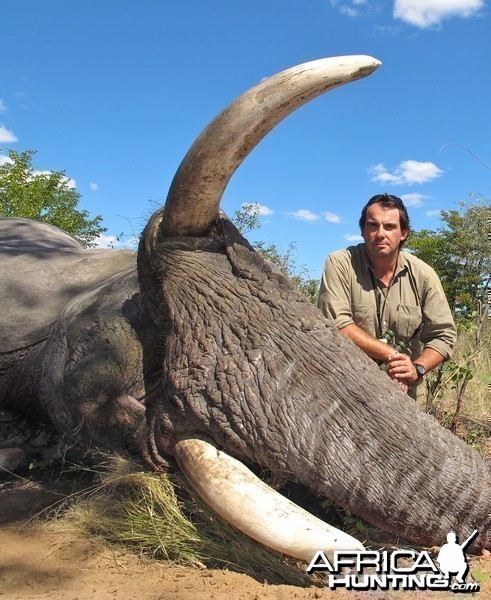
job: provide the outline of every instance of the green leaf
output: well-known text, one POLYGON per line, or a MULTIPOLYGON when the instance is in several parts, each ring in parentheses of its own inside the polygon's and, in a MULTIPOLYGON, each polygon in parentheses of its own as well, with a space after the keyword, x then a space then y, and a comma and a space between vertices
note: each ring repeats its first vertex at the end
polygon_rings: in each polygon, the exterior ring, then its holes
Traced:
POLYGON ((476 569, 475 569, 471 571, 471 575, 475 581, 480 582, 485 582, 489 580, 489 576, 488 574, 483 572, 476 569))
POLYGON ((356 521, 355 526, 357 530, 361 533, 366 533, 367 530, 366 527, 363 522, 359 521, 356 521))

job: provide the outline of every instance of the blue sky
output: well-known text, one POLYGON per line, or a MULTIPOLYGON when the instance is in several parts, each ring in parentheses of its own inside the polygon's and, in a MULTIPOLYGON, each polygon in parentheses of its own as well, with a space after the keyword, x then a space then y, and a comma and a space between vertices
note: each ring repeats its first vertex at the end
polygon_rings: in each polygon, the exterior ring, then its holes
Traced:
POLYGON ((362 205, 375 193, 388 192, 406 198, 415 229, 439 227, 438 210, 452 208, 472 192, 490 196, 491 134, 491 10, 484 0, 404 0, 374 2, 370 0, 250 0, 244 3, 222 0, 142 0, 138 3, 125 0, 44 1, 0 0, 0 36, 3 52, 0 74, 0 149, 37 150, 33 165, 40 170, 65 170, 82 195, 81 207, 103 217, 108 236, 138 233, 157 203, 163 203, 173 176, 186 151, 207 123, 237 96, 266 77, 297 64, 329 56, 369 54, 383 62, 372 76, 321 96, 286 119, 262 141, 233 176, 221 205, 230 216, 245 203, 257 202, 263 207, 262 228, 249 238, 277 243, 284 251, 295 241, 297 266, 307 266, 312 277, 319 277, 326 254, 358 241, 358 219, 362 205))

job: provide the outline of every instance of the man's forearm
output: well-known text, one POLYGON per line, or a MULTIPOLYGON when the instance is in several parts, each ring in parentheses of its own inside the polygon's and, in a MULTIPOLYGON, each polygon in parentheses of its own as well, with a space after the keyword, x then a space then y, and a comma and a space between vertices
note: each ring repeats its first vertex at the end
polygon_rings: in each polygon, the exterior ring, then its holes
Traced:
POLYGON ((348 336, 353 342, 371 358, 382 361, 386 361, 390 355, 394 354, 395 351, 393 347, 371 336, 355 324, 353 323, 339 330, 344 334, 348 336))

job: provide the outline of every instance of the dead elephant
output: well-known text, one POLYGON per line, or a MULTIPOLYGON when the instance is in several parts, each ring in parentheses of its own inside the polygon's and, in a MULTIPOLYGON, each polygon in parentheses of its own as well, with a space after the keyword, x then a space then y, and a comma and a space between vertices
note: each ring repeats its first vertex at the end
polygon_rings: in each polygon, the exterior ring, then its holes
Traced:
MULTIPOLYGON (((137 448, 155 469, 166 468, 174 456, 203 497, 213 500, 223 487, 215 460, 229 461, 224 454, 194 441, 205 440, 246 464, 262 466, 330 498, 376 526, 422 544, 441 544, 452 529, 464 538, 478 528, 473 550, 491 547, 489 469, 482 456, 440 426, 434 418, 418 410, 385 374, 322 316, 289 282, 254 252, 229 221, 219 214, 219 202, 231 175, 257 143, 287 114, 324 91, 370 74, 380 63, 369 57, 345 57, 315 61, 283 72, 252 88, 221 113, 203 132, 185 157, 173 181, 165 205, 150 220, 141 238, 139 252, 83 250, 72 238, 50 226, 18 219, 1 220, 2 280, 0 407, 51 420, 57 428, 89 445, 108 448, 137 448)), ((313 521, 295 526, 290 540, 276 544, 279 528, 261 510, 262 501, 247 514, 242 487, 236 513, 229 495, 214 508, 232 520, 245 513, 244 528, 259 518, 257 529, 270 531, 261 541, 294 556, 309 557, 320 544, 359 547, 358 543, 326 528, 317 538, 313 521), (303 541, 297 544, 296 536, 303 531, 303 541)), ((251 478, 231 459, 240 485, 249 486, 251 478)))

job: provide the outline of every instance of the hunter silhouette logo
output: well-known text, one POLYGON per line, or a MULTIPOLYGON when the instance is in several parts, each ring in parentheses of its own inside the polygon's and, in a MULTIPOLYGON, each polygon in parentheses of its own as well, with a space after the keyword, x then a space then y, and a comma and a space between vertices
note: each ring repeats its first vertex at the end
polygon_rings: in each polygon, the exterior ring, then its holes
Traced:
POLYGON ((341 587, 348 589, 369 590, 379 589, 384 590, 394 589, 407 590, 450 590, 454 592, 477 592, 481 588, 477 582, 465 583, 465 577, 469 568, 464 552, 464 550, 478 533, 475 529, 463 544, 458 544, 455 532, 448 532, 447 541, 441 548, 436 559, 438 567, 427 551, 416 552, 415 550, 377 551, 335 551, 331 561, 322 550, 317 552, 306 570, 308 574, 314 571, 323 571, 329 573, 327 584, 330 589, 341 587), (454 575, 455 581, 451 582, 454 575))
POLYGON ((469 567, 464 553, 464 549, 479 531, 474 530, 470 536, 466 539, 464 543, 459 545, 457 542, 457 537, 454 532, 450 532, 447 536, 447 543, 442 546, 437 558, 440 570, 445 578, 450 584, 451 574, 455 574, 456 581, 460 586, 458 591, 465 591, 465 589, 460 589, 462 585, 466 586, 464 579, 469 567))

